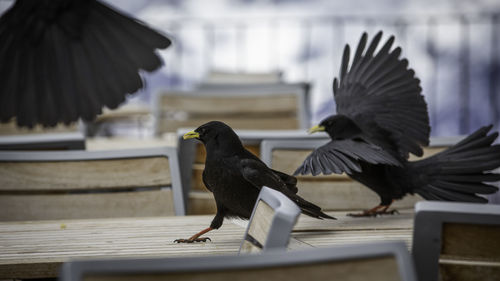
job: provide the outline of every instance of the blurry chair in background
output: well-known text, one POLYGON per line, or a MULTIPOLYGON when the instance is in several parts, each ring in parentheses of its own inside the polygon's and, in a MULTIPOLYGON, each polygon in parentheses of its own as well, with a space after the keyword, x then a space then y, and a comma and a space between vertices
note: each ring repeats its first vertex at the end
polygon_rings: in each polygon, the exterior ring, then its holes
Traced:
POLYGON ((305 128, 309 126, 309 109, 308 84, 301 83, 299 84, 258 84, 246 87, 236 85, 182 92, 161 92, 156 95, 155 108, 155 135, 161 135, 166 132, 175 132, 179 128, 195 128, 208 121, 217 120, 225 122, 234 129, 294 129, 305 128))
POLYGON ((275 190, 263 186, 260 192, 246 230, 240 249, 240 253, 253 253, 271 250, 286 250, 289 240, 291 232, 301 212, 299 207, 283 194, 275 190))
POLYGON ((0 221, 56 219, 127 217, 185 215, 176 148, 168 147, 147 149, 96 151, 37 151, 33 152, 21 151, 0 151, 0 221))
POLYGON ((436 281, 441 280, 445 281, 450 280, 458 281, 463 280, 497 280, 500 276, 500 205, 475 204, 471 203, 441 202, 426 201, 417 203, 415 216, 412 253, 415 261, 417 273, 420 280, 436 281))
POLYGON ((327 248, 301 250, 291 252, 269 251, 256 255, 193 257, 146 259, 111 260, 77 261, 67 262, 63 264, 59 280, 65 281, 130 280, 209 280, 272 281, 278 280, 297 281, 323 280, 382 281, 416 281, 412 260, 403 242, 381 243, 362 244, 327 248))
POLYGON ((210 71, 200 85, 201 88, 217 86, 224 84, 234 85, 235 84, 241 85, 244 84, 274 84, 282 82, 282 73, 278 71, 272 72, 234 72, 214 71, 210 71))
POLYGON ((108 137, 115 136, 139 137, 144 136, 152 136, 153 128, 153 118, 150 106, 138 103, 128 103, 112 110, 104 108, 102 114, 98 115, 94 121, 85 123, 85 133, 87 137, 104 136, 108 137))

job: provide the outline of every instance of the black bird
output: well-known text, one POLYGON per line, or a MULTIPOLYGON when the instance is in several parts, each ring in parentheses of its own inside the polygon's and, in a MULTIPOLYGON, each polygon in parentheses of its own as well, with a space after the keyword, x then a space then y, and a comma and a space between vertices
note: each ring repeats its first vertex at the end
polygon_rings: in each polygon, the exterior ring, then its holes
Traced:
POLYGON ((475 195, 495 193, 499 188, 483 182, 492 182, 500 180, 500 174, 488 172, 500 166, 500 145, 491 145, 498 136, 497 132, 487 135, 493 126, 483 127, 452 147, 427 159, 411 162, 407 161, 410 153, 421 157, 423 153, 422 146, 428 145, 430 130, 427 106, 421 93, 420 81, 416 78, 413 70, 408 68, 408 60, 400 59, 401 47, 390 50, 395 38, 391 36, 375 55, 375 51, 382 36, 382 32, 378 32, 366 50, 367 34, 362 35, 351 65, 349 65, 350 50, 349 45, 345 46, 340 72, 340 79, 334 78, 333 91, 337 109, 337 114, 326 118, 318 125, 311 128, 309 132, 326 131, 332 140, 313 151, 293 174, 317 174, 345 173, 355 180, 365 185, 377 193, 382 198, 379 205, 360 214, 350 214, 356 216, 369 216, 390 213, 388 209, 392 202, 408 194, 416 193, 429 200, 477 202, 487 202, 485 198, 475 195))
POLYGON ((209 227, 187 239, 178 239, 174 241, 187 243, 205 241, 209 238, 199 238, 205 233, 221 226, 225 217, 238 217, 244 219, 249 219, 261 188, 265 186, 278 190, 284 194, 299 206, 304 214, 320 219, 324 218, 335 219, 322 212, 321 208, 305 200, 296 194, 298 190, 296 185, 297 178, 269 168, 257 157, 244 148, 237 134, 225 123, 217 121, 211 121, 184 135, 184 139, 196 138, 204 144, 206 149, 206 160, 202 178, 205 185, 213 194, 216 202, 217 212, 209 227))
POLYGON ((15 116, 18 126, 32 127, 37 124, 45 126, 54 126, 60 122, 68 124, 81 118, 86 121, 93 120, 102 110, 103 106, 113 109, 125 100, 126 94, 132 94, 144 86, 139 70, 152 71, 162 66, 162 61, 154 50, 167 48, 171 43, 170 39, 131 17, 123 14, 96 0, 17 0, 9 10, 4 13, 0 19, 0 98, 0 122, 7 122, 15 116))

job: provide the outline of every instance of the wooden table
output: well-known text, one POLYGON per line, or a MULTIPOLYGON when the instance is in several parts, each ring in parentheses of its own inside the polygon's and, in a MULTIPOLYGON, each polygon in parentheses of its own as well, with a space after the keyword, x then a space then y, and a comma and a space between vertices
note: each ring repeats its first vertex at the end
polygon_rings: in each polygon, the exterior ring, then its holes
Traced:
MULTIPOLYGON (((240 223, 227 220, 220 229, 209 233, 212 241, 207 243, 179 244, 172 242, 178 238, 186 238, 211 224, 212 216, 187 216, 185 217, 101 219, 18 222, 8 222, 0 223, 0 279, 9 278, 51 277, 57 276, 59 265, 66 260, 88 258, 100 259, 107 258, 183 256, 190 255, 208 255, 237 254, 245 229, 240 223)), ((404 211, 400 215, 375 218, 354 218, 346 217, 344 212, 330 212, 339 220, 319 220, 301 216, 295 228, 290 245, 291 249, 307 247, 315 247, 386 240, 404 240, 409 244, 411 240, 413 221, 413 211, 404 211)))

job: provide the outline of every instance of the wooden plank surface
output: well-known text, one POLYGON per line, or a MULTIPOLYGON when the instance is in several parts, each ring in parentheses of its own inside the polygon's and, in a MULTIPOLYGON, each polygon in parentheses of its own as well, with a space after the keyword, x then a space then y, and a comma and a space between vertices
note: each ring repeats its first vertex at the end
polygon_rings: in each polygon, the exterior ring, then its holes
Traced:
POLYGON ((67 220, 11 223, 0 223, 0 278, 56 277, 58 268, 64 260, 79 258, 150 257, 198 255, 236 254, 243 237, 244 228, 227 222, 218 230, 209 234, 213 241, 206 243, 182 244, 173 243, 175 239, 186 238, 208 226, 212 220, 212 216, 188 216, 184 217, 164 217, 160 218, 120 219, 67 220))
POLYGON ((500 264, 500 225, 484 225, 452 223, 446 223, 443 225, 442 240, 441 257, 446 256, 446 259, 453 259, 475 261, 494 261, 500 264))
POLYGON ((263 116, 260 118, 256 115, 245 118, 241 118, 213 115, 215 116, 209 116, 196 118, 192 118, 185 120, 162 119, 158 120, 158 132, 161 134, 167 132, 175 132, 178 128, 193 127, 195 128, 207 122, 214 120, 218 120, 223 122, 235 129, 251 129, 272 130, 276 130, 280 129, 285 130, 297 129, 301 126, 298 117, 294 115, 292 116, 263 116))
POLYGON ((176 133, 167 133, 159 137, 134 138, 128 137, 102 137, 86 138, 86 150, 109 150, 124 149, 145 148, 162 147, 167 146, 172 147, 176 147, 178 139, 176 133))
POLYGON ((157 157, 153 158, 122 159, 104 160, 72 161, 50 162, 0 162, 0 191, 4 192, 31 191, 53 191, 120 188, 158 186, 166 186, 171 184, 171 178, 168 159, 164 157, 157 157))
MULTIPOLYGON (((109 219, 0 222, 0 278, 55 277, 59 266, 64 260, 79 258, 146 257, 200 255, 237 254, 246 227, 227 220, 219 230, 215 230, 207 234, 212 240, 206 243, 176 244, 174 240, 180 238, 186 238, 208 226, 214 217, 208 216, 161 217, 153 218, 121 218, 109 219)), ((412 233, 413 213, 409 210, 403 210, 400 215, 386 216, 375 218, 356 218, 346 217, 344 212, 328 212, 339 220, 320 220, 301 215, 293 233, 291 243, 294 249, 302 247, 316 247, 373 241, 404 240, 409 247, 412 233)))
POLYGON ((161 111, 185 112, 193 114, 214 114, 218 115, 229 114, 268 113, 298 112, 298 105, 297 96, 293 94, 269 94, 271 95, 257 97, 254 95, 246 96, 238 95, 216 96, 211 95, 207 96, 169 95, 163 95, 161 98, 161 111))
POLYGON ((164 216, 175 215, 174 209, 172 189, 163 189, 161 190, 152 190, 144 191, 138 190, 131 192, 86 193, 80 194, 40 194, 0 195, 0 221, 15 221, 60 219, 100 218, 123 217, 135 217, 164 216))

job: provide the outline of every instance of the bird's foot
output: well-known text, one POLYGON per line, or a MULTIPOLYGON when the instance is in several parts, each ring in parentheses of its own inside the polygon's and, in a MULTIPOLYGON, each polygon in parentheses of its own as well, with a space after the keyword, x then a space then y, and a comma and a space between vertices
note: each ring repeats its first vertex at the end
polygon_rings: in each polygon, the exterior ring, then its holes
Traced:
POLYGON ((368 210, 364 210, 363 212, 359 213, 348 213, 347 216, 356 217, 375 217, 383 215, 390 215, 399 214, 399 212, 395 209, 389 211, 389 208, 392 203, 388 205, 379 205, 373 208, 368 210))
POLYGON ((174 243, 186 243, 203 242, 210 241, 212 240, 208 237, 198 237, 200 238, 196 238, 192 239, 193 238, 185 239, 178 239, 174 240, 174 243))

